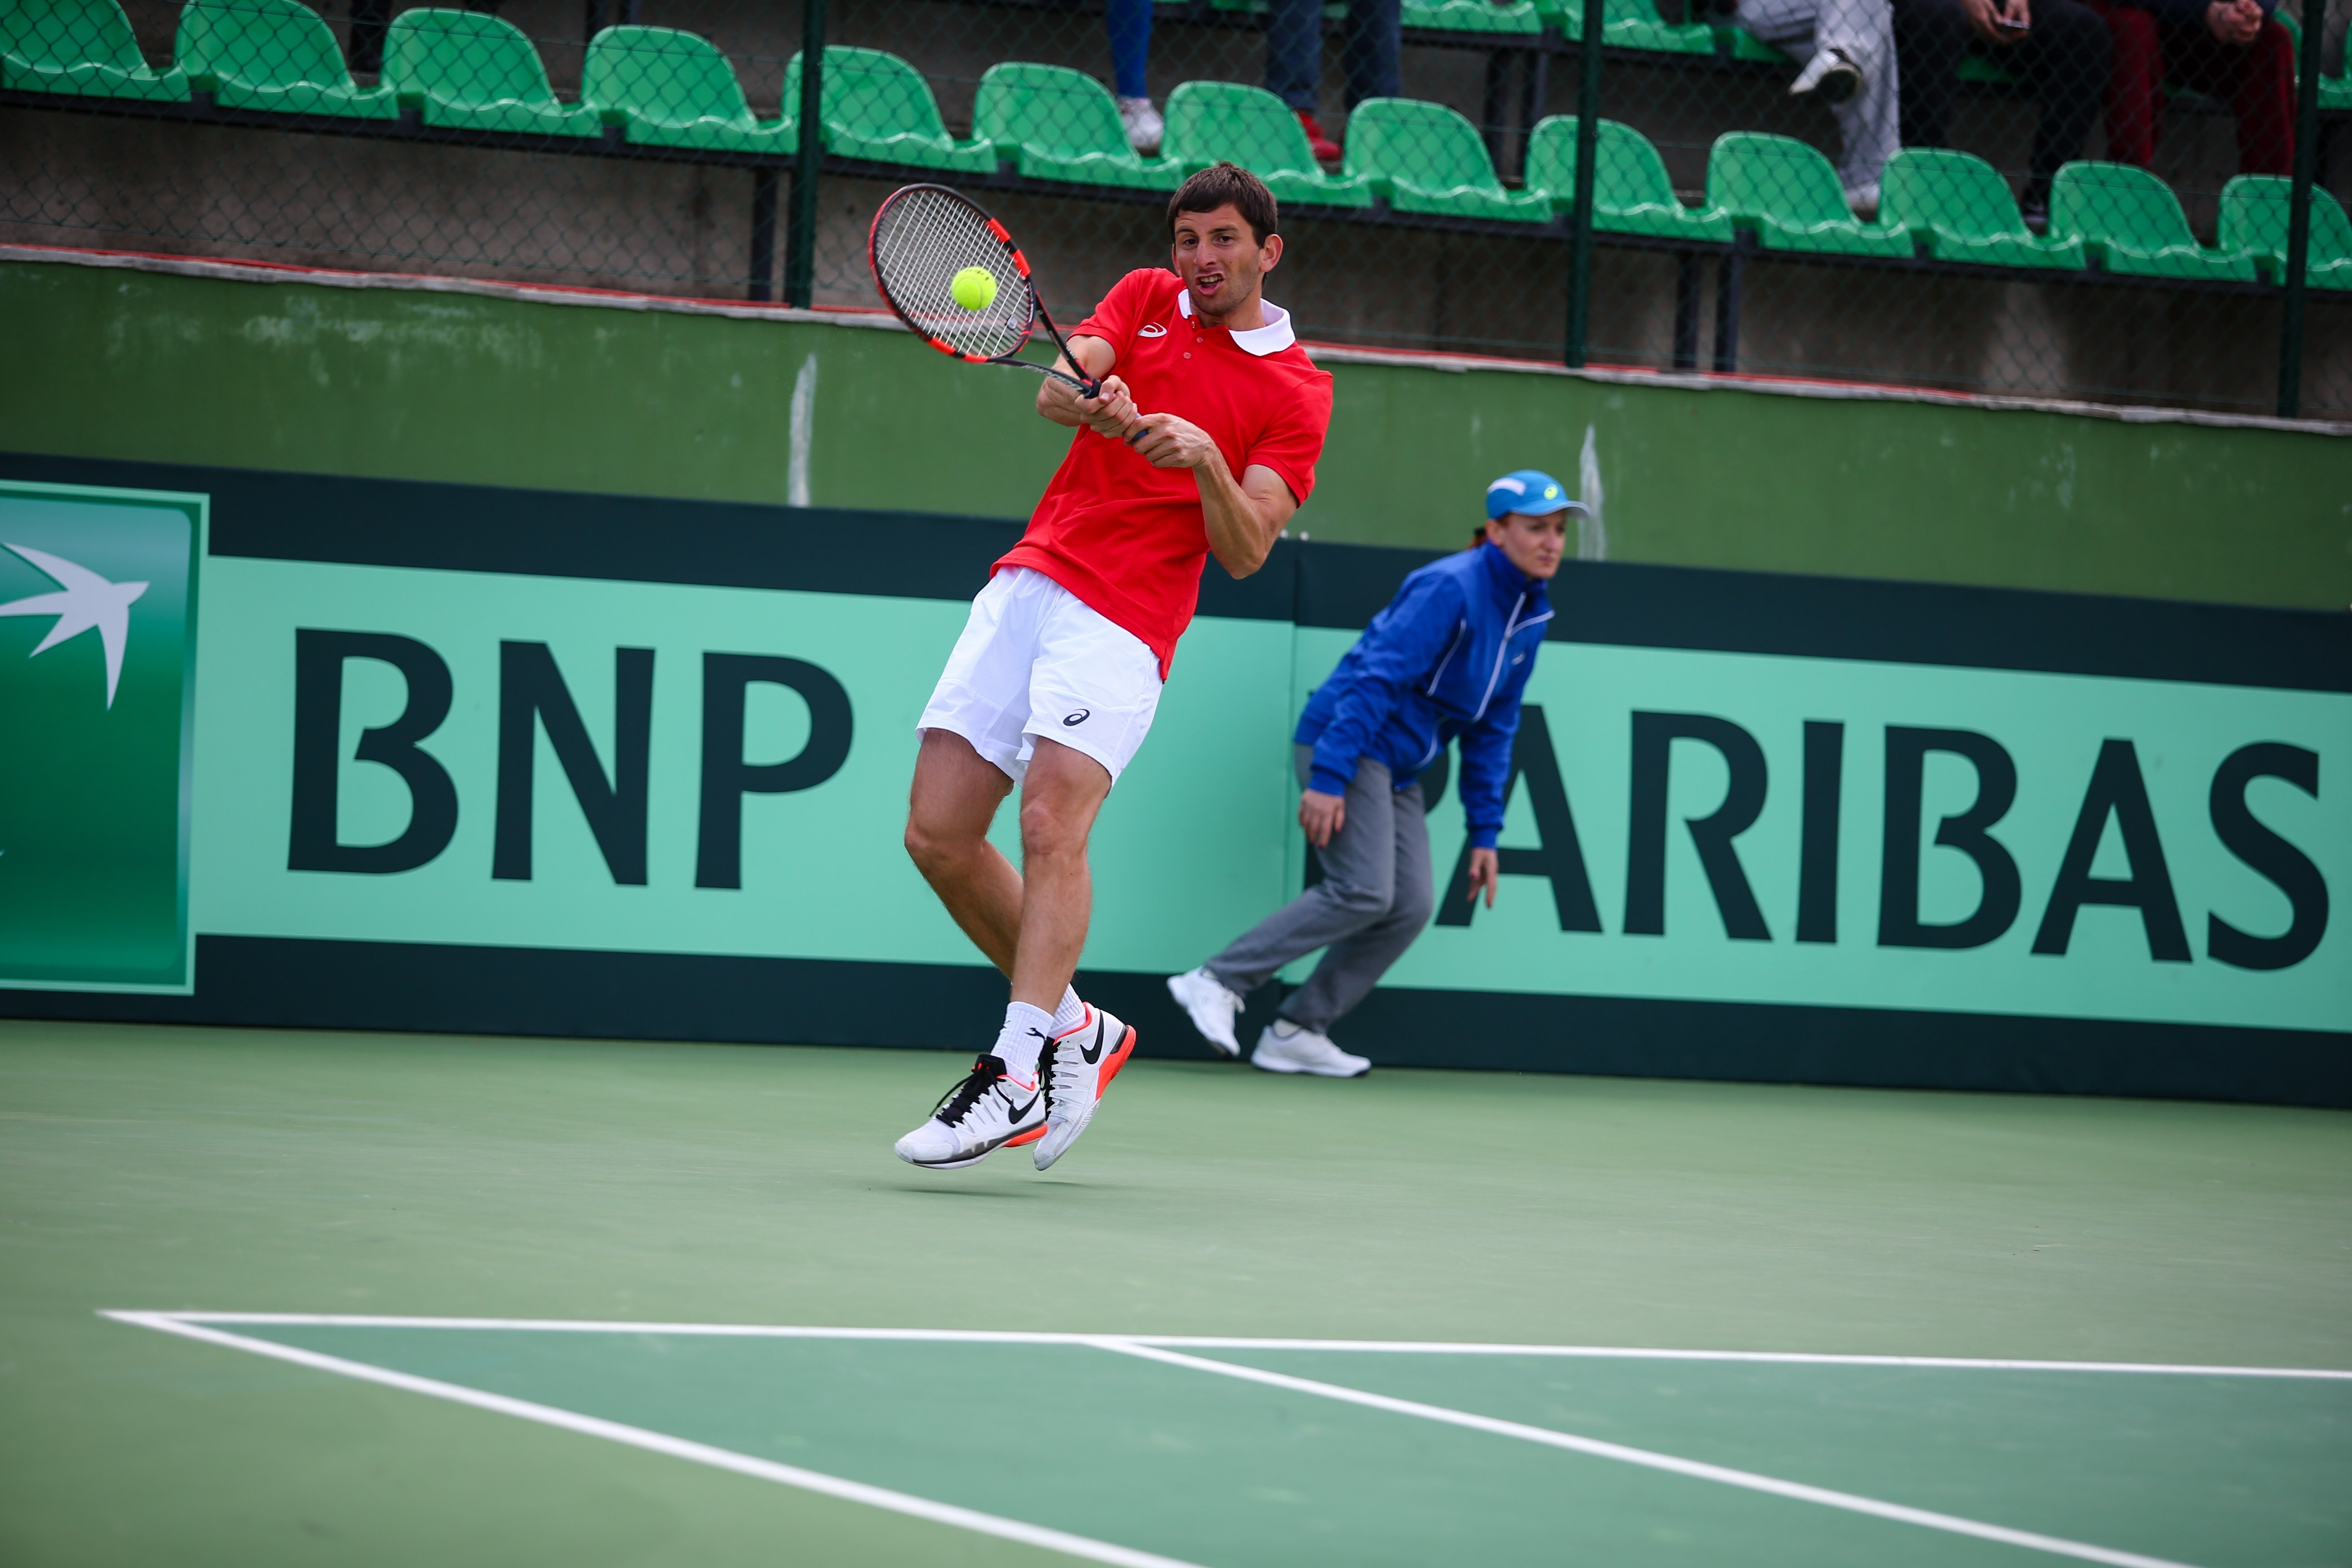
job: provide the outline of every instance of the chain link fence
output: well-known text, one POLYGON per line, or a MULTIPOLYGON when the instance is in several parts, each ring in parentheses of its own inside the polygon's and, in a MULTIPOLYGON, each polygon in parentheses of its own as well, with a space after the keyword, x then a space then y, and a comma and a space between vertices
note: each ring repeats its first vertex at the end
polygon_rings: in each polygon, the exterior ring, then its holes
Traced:
POLYGON ((1165 260, 1165 196, 1189 170, 1228 157, 1265 175, 1283 204, 1287 255, 1269 289, 1313 342, 1725 375, 1827 378, 1912 387, 2321 416, 2352 416, 2352 239, 2333 142, 2352 110, 2340 21, 2243 0, 478 0, 475 9, 399 8, 390 0, 0 0, 0 240, 814 304, 873 306, 863 240, 879 198, 916 178, 956 184, 1003 217, 1036 265, 1050 310, 1074 322, 1124 270, 1165 260), (802 69, 814 58, 821 85, 803 113, 802 69))

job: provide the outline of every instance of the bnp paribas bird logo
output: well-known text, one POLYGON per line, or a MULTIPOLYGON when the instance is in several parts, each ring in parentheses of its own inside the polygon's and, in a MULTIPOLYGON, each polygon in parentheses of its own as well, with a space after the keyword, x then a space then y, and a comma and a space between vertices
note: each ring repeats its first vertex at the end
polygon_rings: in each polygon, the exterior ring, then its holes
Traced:
POLYGON ((0 987, 188 992, 194 982, 188 879, 193 811, 197 584, 208 511, 204 496, 13 481, 0 475, 0 987))
POLYGON ((5 546, 61 585, 62 590, 0 604, 0 616, 47 616, 55 618, 49 631, 30 651, 34 657, 83 632, 96 631, 101 644, 105 664, 105 703, 110 710, 116 695, 128 637, 129 608, 151 585, 143 580, 116 583, 61 557, 20 544, 9 543, 5 546))

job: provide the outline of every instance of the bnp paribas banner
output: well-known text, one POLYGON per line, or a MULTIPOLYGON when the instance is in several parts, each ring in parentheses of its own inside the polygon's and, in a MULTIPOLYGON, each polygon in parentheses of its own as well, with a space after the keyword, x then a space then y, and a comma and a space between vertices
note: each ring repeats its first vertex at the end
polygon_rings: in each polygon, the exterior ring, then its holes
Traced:
MULTIPOLYGON (((0 1013, 964 1047, 1002 989, 932 899, 898 846, 918 713, 1007 524, 22 458, 0 500, 0 1013)), ((1439 918, 1343 1033, 1381 1061, 2352 1102, 2352 943, 2330 902, 2352 874, 2352 626, 2345 616, 1581 563, 1563 574, 1516 756, 1497 907, 1461 897, 1462 825, 1442 765, 1425 777, 1439 867, 1456 869, 1439 918)), ((1149 744, 1106 808, 1095 847, 1098 907, 1083 983, 1143 1024, 1147 1050, 1192 1049, 1158 977, 1197 963, 1302 885, 1287 732, 1304 697, 1421 555, 1289 544, 1246 584, 1211 574, 1149 744)))

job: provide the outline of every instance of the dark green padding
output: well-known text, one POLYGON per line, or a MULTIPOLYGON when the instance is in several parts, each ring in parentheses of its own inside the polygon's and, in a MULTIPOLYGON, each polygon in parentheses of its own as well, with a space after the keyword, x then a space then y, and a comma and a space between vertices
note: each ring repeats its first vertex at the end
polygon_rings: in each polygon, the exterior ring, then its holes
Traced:
MULTIPOLYGON (((2221 201, 2220 238, 2224 248, 2241 248, 2252 254, 2268 279, 2280 282, 2285 278, 2293 182, 2281 176, 2240 175, 2225 184, 2221 201)), ((2309 237, 2305 278, 2310 286, 2352 289, 2352 225, 2334 195, 2316 184, 2311 190, 2309 237)))
POLYGON ((167 101, 186 101, 190 89, 185 75, 177 65, 159 70, 146 65, 130 24, 117 0, 5 0, 0 6, 0 89, 167 101))
POLYGON ((1855 219, 1848 209, 1834 169, 1822 152, 1791 138, 1756 132, 1731 132, 1718 137, 1710 153, 1707 174, 1708 203, 1727 211, 1739 227, 1754 230, 1765 249, 1900 258, 1913 255, 1911 237, 1902 228, 1883 223, 1866 225, 1855 219))
POLYGON ((602 132, 602 115, 591 103, 565 104, 557 100, 534 45, 519 28, 495 16, 471 11, 427 7, 407 10, 396 17, 386 33, 383 81, 394 89, 403 107, 417 107, 428 125, 505 132, 594 136, 602 132))
MULTIPOLYGON (((1603 119, 1597 131, 1594 201, 1596 229, 1727 244, 1736 237, 1730 215, 1712 205, 1694 210, 1679 199, 1657 148, 1633 127, 1603 119)), ((1527 157, 1527 185, 1548 194, 1556 209, 1567 212, 1574 199, 1578 121, 1575 116, 1551 116, 1539 122, 1531 136, 1527 157)))
POLYGON ((1402 9, 1402 25, 1405 26, 1482 34, 1535 35, 1540 31, 1543 18, 1536 0, 1512 0, 1499 5, 1494 0, 1405 0, 1402 9))
POLYGON ((1118 110, 1109 91, 1095 78, 1067 68, 1027 62, 1002 62, 982 75, 974 105, 977 139, 993 145, 998 154, 1015 160, 1020 173, 1029 177, 1108 186, 1172 191, 1183 180, 1182 167, 1169 158, 1140 159, 1129 146, 1118 110))
POLYGON ((2076 239, 2112 273, 2219 280, 2256 280, 2253 257, 2232 246, 2210 251, 2198 244, 2179 200, 2169 185, 2150 171, 2126 164, 2088 161, 2067 163, 2055 176, 2052 195, 2050 237, 2076 239))
POLYGON ((194 90, 211 91, 221 107, 377 120, 396 119, 397 107, 392 88, 359 89, 353 81, 332 31, 317 11, 297 0, 189 0, 180 16, 175 46, 176 59, 194 90))
POLYGON ((1916 148, 1900 151, 1884 165, 1880 219, 1925 241, 1937 258, 2005 267, 2079 268, 2084 265, 2084 244, 2077 238, 2045 238, 2029 231, 2006 180, 1987 162, 1971 154, 1947 149, 1916 148))
POLYGON ((1397 211, 1536 223, 1549 221, 1551 201, 1540 191, 1508 192, 1500 184, 1482 137, 1467 120, 1449 107, 1413 100, 1390 98, 1365 100, 1349 116, 1345 171, 1386 195, 1397 211))
MULTIPOLYGON (((1662 52, 1706 55, 1716 52, 1715 29, 1703 23, 1669 24, 1664 21, 1652 0, 1605 0, 1601 43, 1609 47, 1662 52)), ((1569 40, 1582 39, 1583 10, 1581 0, 1539 0, 1548 16, 1569 40)))
POLYGON ((1370 206, 1373 195, 1362 177, 1327 175, 1318 165, 1297 115, 1273 94, 1256 86, 1196 79, 1178 86, 1166 100, 1164 155, 1189 173, 1227 159, 1258 174, 1279 202, 1348 206, 1370 206))
MULTIPOLYGON (((931 170, 983 174, 996 172, 997 150, 984 138, 958 142, 947 131, 929 86, 911 64, 895 55, 871 48, 829 46, 825 48, 821 105, 825 149, 835 154, 931 170)), ((782 95, 785 121, 796 121, 800 106, 802 57, 796 53, 787 66, 782 95)))
POLYGON ((753 116, 731 64, 712 43, 696 35, 669 28, 624 26, 601 29, 590 42, 583 67, 583 98, 608 121, 622 124, 631 143, 749 153, 788 153, 797 150, 799 130, 792 118, 763 123, 753 116))

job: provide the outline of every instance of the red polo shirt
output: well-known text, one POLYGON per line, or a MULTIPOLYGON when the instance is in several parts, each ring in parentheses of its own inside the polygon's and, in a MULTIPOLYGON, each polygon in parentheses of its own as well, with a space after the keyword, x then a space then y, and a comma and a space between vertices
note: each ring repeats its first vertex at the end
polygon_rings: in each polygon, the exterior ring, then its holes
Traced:
MULTIPOLYGON (((1331 381, 1294 342, 1286 313, 1267 304, 1265 327, 1238 332, 1197 322, 1180 279, 1165 269, 1133 270, 1119 281, 1074 333, 1101 338, 1117 353, 1114 373, 1125 380, 1139 413, 1171 413, 1203 429, 1214 441, 1237 481, 1253 464, 1275 470, 1302 504, 1311 492, 1331 408, 1331 381)), ((1165 679, 1178 641, 1194 614, 1208 542, 1198 483, 1191 468, 1154 467, 1125 443, 1080 427, 1017 546, 995 564, 1038 570, 1153 649, 1165 679)))

